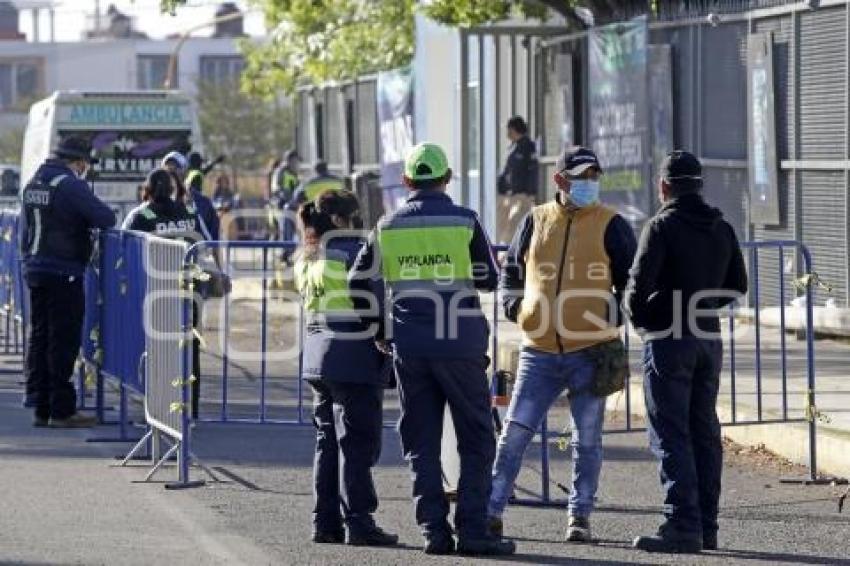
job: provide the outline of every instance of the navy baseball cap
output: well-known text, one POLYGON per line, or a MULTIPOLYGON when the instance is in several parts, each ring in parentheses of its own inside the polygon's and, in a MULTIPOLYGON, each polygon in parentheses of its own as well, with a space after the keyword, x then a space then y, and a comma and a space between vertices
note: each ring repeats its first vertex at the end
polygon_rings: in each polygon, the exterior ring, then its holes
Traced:
POLYGON ((596 155, 591 149, 579 146, 575 146, 566 150, 556 162, 556 171, 570 177, 575 177, 579 176, 591 167, 595 167, 601 172, 603 172, 596 155))
POLYGON ((92 164, 96 164, 100 161, 92 155, 92 144, 85 139, 77 136, 69 136, 60 141, 54 150, 54 155, 61 159, 77 159, 88 162, 92 164))

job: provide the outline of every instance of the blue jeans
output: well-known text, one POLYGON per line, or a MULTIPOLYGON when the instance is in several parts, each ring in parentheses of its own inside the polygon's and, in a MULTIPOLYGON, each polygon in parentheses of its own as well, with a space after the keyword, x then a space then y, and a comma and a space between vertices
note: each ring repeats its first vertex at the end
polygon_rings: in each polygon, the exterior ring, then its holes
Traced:
POLYGON ((520 355, 516 384, 506 418, 506 424, 499 439, 493 474, 493 487, 488 510, 490 516, 501 517, 513 489, 514 483, 520 469, 524 452, 552 405, 566 389, 570 405, 572 435, 571 442, 573 467, 572 472, 572 488, 569 499, 569 511, 571 515, 586 517, 592 512, 602 461, 602 431, 604 419, 605 399, 591 393, 595 370, 593 362, 582 352, 555 354, 524 348, 520 355))

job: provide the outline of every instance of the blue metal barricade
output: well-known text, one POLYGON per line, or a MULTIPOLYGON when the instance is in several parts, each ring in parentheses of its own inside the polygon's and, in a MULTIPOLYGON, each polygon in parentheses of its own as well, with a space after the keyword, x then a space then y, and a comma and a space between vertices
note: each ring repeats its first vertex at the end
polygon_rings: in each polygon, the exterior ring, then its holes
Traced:
POLYGON ((0 353, 11 355, 23 355, 24 351, 26 316, 26 301, 25 288, 21 275, 18 242, 18 234, 19 212, 12 210, 2 210, 0 214, 0 317, 2 317, 2 346, 0 346, 0 353))
MULTIPOLYGON (((736 325, 736 318, 743 314, 739 305, 727 309, 728 336, 724 346, 729 360, 723 378, 728 379, 730 417, 720 423, 725 427, 796 423, 806 424, 808 431, 808 476, 806 482, 819 481, 817 462, 817 426, 813 299, 812 281, 810 275, 814 273, 812 257, 806 246, 796 241, 755 241, 740 243, 749 261, 750 294, 749 307, 752 313, 753 347, 753 393, 748 395, 754 413, 746 418, 740 418, 743 394, 739 369, 742 357, 740 340, 736 338, 736 331, 741 331, 741 324, 736 325), (765 375, 762 310, 764 306, 762 295, 764 284, 761 277, 760 262, 763 253, 776 252, 779 287, 773 291, 777 294, 779 346, 778 359, 779 399, 779 408, 769 412, 764 405, 768 395, 774 395, 765 390, 765 375), (799 368, 805 375, 805 404, 795 416, 789 408, 789 380, 787 328, 788 308, 803 309, 802 331, 805 335, 805 367, 799 368), (789 307, 786 303, 786 254, 792 252, 799 257, 800 263, 802 297, 805 303, 802 307, 789 307)), ((564 506, 567 502, 552 498, 550 492, 551 479, 549 443, 553 440, 563 443, 569 438, 569 433, 551 434, 545 418, 538 432, 540 444, 540 496, 511 500, 517 504, 564 506)), ((645 426, 635 424, 633 418, 634 408, 628 379, 624 390, 625 406, 625 427, 606 427, 605 434, 645 431, 645 426)), ((497 333, 499 316, 498 299, 493 310, 494 339, 494 359, 498 360, 498 349, 501 345, 497 333)), ((623 335, 628 352, 630 333, 626 330, 623 335)))
POLYGON ((298 312, 296 320, 296 348, 291 349, 297 365, 296 374, 289 376, 271 375, 268 359, 270 331, 270 305, 272 301, 270 282, 276 280, 275 259, 280 253, 294 251, 297 243, 273 241, 208 241, 195 244, 187 251, 186 264, 197 266, 200 257, 209 252, 220 254, 223 272, 233 280, 260 280, 259 313, 259 323, 256 328, 257 348, 255 352, 234 352, 231 340, 233 305, 230 296, 223 297, 220 307, 221 318, 219 342, 221 361, 221 388, 219 400, 220 405, 217 416, 205 416, 200 419, 205 422, 254 424, 311 425, 311 420, 304 415, 304 385, 301 379, 301 364, 300 345, 302 340, 303 312, 295 290, 290 293, 298 312), (232 366, 241 362, 246 357, 250 362, 258 364, 259 375, 256 381, 256 404, 254 416, 232 414, 231 405, 236 401, 231 397, 232 366), (277 406, 278 410, 287 411, 290 407, 295 409, 294 417, 271 416, 270 388, 273 381, 276 386, 288 381, 294 386, 294 398, 277 406), (246 256, 250 253, 251 257, 235 257, 241 255, 246 256))
POLYGON ((86 275, 86 305, 83 334, 83 359, 95 370, 96 382, 95 408, 102 423, 105 407, 105 380, 116 383, 119 393, 118 422, 120 435, 116 438, 100 438, 91 440, 125 442, 137 440, 129 434, 129 395, 143 396, 144 384, 140 378, 138 368, 145 349, 145 334, 142 307, 146 294, 143 257, 145 234, 115 230, 109 230, 100 234, 98 255, 86 275))

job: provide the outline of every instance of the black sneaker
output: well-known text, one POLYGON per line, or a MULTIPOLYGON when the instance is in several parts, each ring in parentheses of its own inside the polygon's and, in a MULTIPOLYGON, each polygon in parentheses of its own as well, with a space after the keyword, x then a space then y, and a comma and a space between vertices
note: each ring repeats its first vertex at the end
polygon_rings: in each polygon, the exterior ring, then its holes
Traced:
POLYGON ((312 542, 319 544, 341 544, 345 542, 345 530, 340 530, 338 531, 314 531, 311 538, 312 542))
POLYGON ((470 556, 505 556, 514 554, 517 549, 513 541, 488 537, 480 539, 460 539, 457 546, 457 550, 459 554, 470 556))
POLYGON ((449 555, 454 553, 456 548, 455 542, 452 536, 448 535, 443 536, 434 536, 427 539, 423 551, 425 554, 434 555, 449 555))
POLYGON ((693 554, 700 553, 703 547, 702 542, 700 538, 672 538, 662 535, 655 535, 653 536, 640 536, 635 539, 633 543, 634 548, 648 552, 655 553, 678 553, 693 554))
POLYGON ((574 542, 587 543, 592 542, 591 528, 588 517, 574 516, 570 516, 568 522, 568 527, 566 532, 565 539, 568 542, 574 542))
POLYGON ((710 532, 704 531, 703 534, 702 546, 703 550, 707 550, 714 551, 718 549, 718 544, 717 531, 712 531, 710 532))
POLYGON ((44 418, 37 416, 35 416, 33 420, 33 426, 39 428, 44 428, 49 426, 49 420, 48 418, 44 418))
POLYGON ((487 527, 488 533, 491 537, 499 539, 503 538, 503 522, 502 518, 493 516, 489 516, 487 519, 487 527))
POLYGON ((347 535, 346 544, 353 546, 392 546, 398 543, 398 535, 387 533, 376 526, 371 529, 360 531, 355 531, 349 530, 347 535))

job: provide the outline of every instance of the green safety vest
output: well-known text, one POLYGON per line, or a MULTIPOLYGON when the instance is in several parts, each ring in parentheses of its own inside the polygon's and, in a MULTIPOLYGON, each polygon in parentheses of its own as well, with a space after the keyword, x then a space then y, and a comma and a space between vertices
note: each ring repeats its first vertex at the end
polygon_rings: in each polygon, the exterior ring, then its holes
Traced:
POLYGON ((299 184, 299 180, 297 176, 288 170, 284 169, 279 179, 280 187, 285 193, 287 197, 291 196, 299 184))
POLYGON ((408 216, 392 218, 378 225, 378 243, 380 249, 382 272, 385 281, 393 292, 424 289, 447 291, 473 287, 472 263, 469 248, 474 232, 474 218, 459 216, 408 216))
POLYGON ((303 299, 305 311, 315 314, 344 313, 354 311, 354 306, 350 294, 348 283, 348 270, 346 266, 346 253, 335 250, 325 250, 322 257, 314 259, 299 258, 296 262, 294 269, 296 287, 303 299))
POLYGON ((201 178, 201 183, 198 190, 203 191, 203 173, 199 170, 193 169, 188 172, 185 178, 185 184, 187 188, 191 188, 193 183, 197 178, 201 178))
POLYGON ((309 181, 304 188, 304 194, 306 202, 312 202, 323 192, 329 190, 339 191, 343 189, 343 181, 337 178, 329 177, 327 178, 321 178, 309 181))

